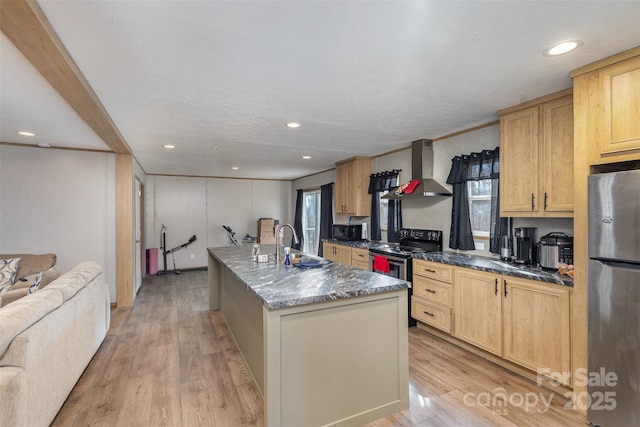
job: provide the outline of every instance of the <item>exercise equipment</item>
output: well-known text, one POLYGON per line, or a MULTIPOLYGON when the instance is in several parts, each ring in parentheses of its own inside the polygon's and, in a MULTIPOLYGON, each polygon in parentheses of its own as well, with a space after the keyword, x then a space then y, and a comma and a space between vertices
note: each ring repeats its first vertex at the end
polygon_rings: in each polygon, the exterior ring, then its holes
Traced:
POLYGON ((163 270, 158 271, 157 275, 162 275, 171 272, 175 274, 181 274, 181 271, 176 269, 174 252, 181 249, 185 248, 197 240, 196 235, 193 235, 187 242, 177 246, 168 250, 166 248, 166 231, 167 227, 163 224, 161 228, 161 248, 163 252, 163 270), (173 270, 168 272, 167 267, 167 254, 172 254, 173 264, 173 270))
POLYGON ((231 227, 224 225, 221 226, 227 231, 227 235, 231 243, 236 246, 241 246, 248 243, 255 243, 256 239, 256 236, 249 234, 245 234, 245 235, 242 240, 242 243, 239 243, 235 236, 236 234, 231 228, 231 227))
POLYGON ((229 226, 223 225, 221 226, 227 231, 227 235, 229 239, 230 242, 236 246, 241 246, 241 245, 237 240, 235 237, 235 233, 236 234, 229 226))

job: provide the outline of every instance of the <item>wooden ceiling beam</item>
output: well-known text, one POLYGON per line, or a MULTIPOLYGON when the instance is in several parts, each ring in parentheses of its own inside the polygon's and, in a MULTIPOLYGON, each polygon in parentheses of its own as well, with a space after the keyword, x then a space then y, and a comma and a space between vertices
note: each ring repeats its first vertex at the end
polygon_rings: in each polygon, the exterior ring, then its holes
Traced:
POLYGON ((132 154, 131 150, 95 93, 75 63, 59 38, 40 7, 35 0, 1 0, 0 5, 0 29, 7 37, 53 87, 94 131, 115 154, 132 154))

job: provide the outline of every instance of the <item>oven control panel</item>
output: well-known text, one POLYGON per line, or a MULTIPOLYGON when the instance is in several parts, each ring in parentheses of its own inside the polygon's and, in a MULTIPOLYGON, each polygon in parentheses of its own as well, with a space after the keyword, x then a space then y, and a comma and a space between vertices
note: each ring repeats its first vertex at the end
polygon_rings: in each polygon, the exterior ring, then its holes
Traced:
POLYGON ((399 235, 400 239, 404 239, 421 241, 428 242, 442 242, 442 231, 438 230, 409 229, 404 229, 404 228, 400 230, 399 235))

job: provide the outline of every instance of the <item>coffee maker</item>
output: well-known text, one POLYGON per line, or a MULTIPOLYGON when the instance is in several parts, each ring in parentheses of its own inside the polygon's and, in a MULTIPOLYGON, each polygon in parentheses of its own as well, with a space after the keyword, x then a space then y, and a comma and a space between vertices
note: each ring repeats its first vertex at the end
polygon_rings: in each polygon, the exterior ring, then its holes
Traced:
POLYGON ((515 243, 515 262, 521 264, 526 264, 535 265, 537 256, 536 245, 536 240, 535 236, 537 228, 533 227, 522 227, 514 229, 515 243))

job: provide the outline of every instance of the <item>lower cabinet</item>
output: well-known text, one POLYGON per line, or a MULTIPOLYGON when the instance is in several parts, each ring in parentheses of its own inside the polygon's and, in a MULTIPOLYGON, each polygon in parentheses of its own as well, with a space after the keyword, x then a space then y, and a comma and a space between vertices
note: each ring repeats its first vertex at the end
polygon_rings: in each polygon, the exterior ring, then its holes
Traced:
POLYGON ((412 316, 421 322, 449 333, 456 338, 542 375, 571 386, 571 346, 570 287, 517 278, 459 267, 446 266, 451 268, 451 274, 435 274, 445 265, 421 261, 418 269, 414 260, 412 316), (450 283, 443 281, 442 277, 451 277, 450 283))
POLYGON ((451 334, 452 326, 451 316, 452 294, 452 287, 451 283, 453 276, 453 266, 423 260, 413 259, 413 275, 412 280, 413 294, 411 298, 411 312, 414 319, 444 331, 451 334))
POLYGON ((456 268, 454 274, 454 296, 453 300, 454 322, 454 336, 489 352, 502 356, 502 284, 500 275, 461 268, 456 268))
POLYGON ((352 248, 351 251, 351 266, 362 270, 369 271, 370 267, 369 266, 369 253, 368 249, 352 248))
POLYGON ((323 257, 326 259, 337 262, 343 264, 351 266, 352 248, 348 246, 338 244, 323 242, 323 257))
POLYGON ((571 360, 570 349, 570 290, 559 286, 547 285, 532 281, 509 277, 504 277, 503 324, 503 358, 570 385, 571 360))
POLYGON ((451 320, 450 309, 436 304, 429 304, 416 297, 412 297, 412 303, 411 307, 412 317, 418 320, 445 331, 446 332, 451 332, 451 320))

